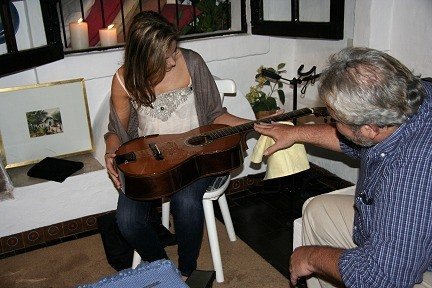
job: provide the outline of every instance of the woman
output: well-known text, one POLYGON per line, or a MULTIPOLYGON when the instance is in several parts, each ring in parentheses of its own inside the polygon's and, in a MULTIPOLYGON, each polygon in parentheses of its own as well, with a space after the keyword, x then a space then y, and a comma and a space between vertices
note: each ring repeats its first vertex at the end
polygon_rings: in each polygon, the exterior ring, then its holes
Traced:
MULTIPOLYGON (((126 43, 124 65, 119 68, 112 80, 109 132, 105 135, 106 143, 106 152, 105 159, 108 172, 117 188, 121 186, 116 168, 113 164, 116 149, 123 143, 136 137, 154 134, 176 134, 188 131, 203 125, 213 124, 239 125, 250 121, 230 115, 221 105, 220 96, 212 76, 202 58, 194 51, 177 47, 178 32, 166 19, 154 12, 146 11, 135 16, 131 24, 126 43)), ((172 195, 170 202, 178 244, 178 267, 183 276, 189 276, 196 267, 203 234, 204 217, 202 203, 202 198, 211 178, 204 178, 195 182, 172 195)), ((149 222, 149 214, 152 205, 150 201, 134 201, 120 192, 117 209, 117 222, 121 232, 130 245, 140 254, 143 260, 150 262, 167 256, 155 232, 149 222)))

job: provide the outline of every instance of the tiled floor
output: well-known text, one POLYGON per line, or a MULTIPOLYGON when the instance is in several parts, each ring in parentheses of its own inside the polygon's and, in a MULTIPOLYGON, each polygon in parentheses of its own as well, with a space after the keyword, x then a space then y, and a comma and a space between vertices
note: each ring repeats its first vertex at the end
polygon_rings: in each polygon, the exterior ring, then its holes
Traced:
MULTIPOLYGON (((236 234, 274 267, 285 276, 289 278, 288 266, 289 258, 292 252, 293 220, 301 216, 301 208, 304 201, 310 197, 353 185, 318 167, 313 165, 309 170, 291 176, 265 181, 262 186, 255 186, 247 190, 227 195, 230 210, 236 234)), ((220 213, 215 205, 216 217, 222 221, 220 213)))
MULTIPOLYGON (((260 181, 264 175, 257 175, 254 181, 247 182, 259 183, 252 186, 244 185, 250 189, 240 191, 236 190, 227 195, 228 202, 236 234, 240 238, 285 276, 289 278, 288 266, 289 258, 292 252, 293 220, 301 216, 301 208, 305 200, 313 196, 354 185, 339 178, 325 170, 311 164, 311 169, 294 175, 267 181, 260 181)), ((31 243, 30 247, 25 249, 22 238, 26 235, 36 232, 45 236, 44 229, 52 230, 52 226, 37 228, 42 231, 31 230, 9 237, 15 239, 21 246, 12 251, 5 250, 5 241, 11 242, 7 239, 2 239, 0 248, 0 259, 58 243, 97 233, 96 224, 96 215, 85 217, 53 225, 69 231, 71 227, 86 228, 80 233, 39 244, 31 243)), ((222 221, 219 206, 215 205, 215 213, 218 219, 222 221)), ((62 236, 70 235, 62 230, 62 236)))

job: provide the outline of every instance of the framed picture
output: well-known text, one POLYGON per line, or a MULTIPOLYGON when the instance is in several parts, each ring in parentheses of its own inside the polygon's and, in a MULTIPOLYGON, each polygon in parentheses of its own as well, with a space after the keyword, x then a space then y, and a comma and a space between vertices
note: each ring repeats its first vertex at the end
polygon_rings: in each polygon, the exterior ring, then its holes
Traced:
POLYGON ((25 86, 0 89, 0 149, 2 160, 6 168, 16 167, 37 162, 47 157, 61 157, 89 152, 93 150, 93 143, 84 80, 82 78, 70 80, 25 86))

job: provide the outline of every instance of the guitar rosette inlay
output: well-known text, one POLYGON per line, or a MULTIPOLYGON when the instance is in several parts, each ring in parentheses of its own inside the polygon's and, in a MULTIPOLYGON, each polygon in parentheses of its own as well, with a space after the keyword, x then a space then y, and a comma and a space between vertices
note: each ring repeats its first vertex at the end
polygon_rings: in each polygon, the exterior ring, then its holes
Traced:
POLYGON ((212 139, 210 137, 203 135, 198 135, 200 136, 195 136, 187 139, 185 143, 186 145, 191 146, 202 146, 207 145, 212 142, 212 139))

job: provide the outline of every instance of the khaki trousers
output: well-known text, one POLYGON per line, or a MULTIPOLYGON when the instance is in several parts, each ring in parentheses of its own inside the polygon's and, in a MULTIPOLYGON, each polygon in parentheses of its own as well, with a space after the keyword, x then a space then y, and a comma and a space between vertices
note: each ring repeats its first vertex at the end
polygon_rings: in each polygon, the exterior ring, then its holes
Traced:
MULTIPOLYGON (((335 247, 348 248, 352 248, 356 246, 352 240, 352 233, 354 210, 353 208, 355 187, 349 187, 351 188, 339 190, 326 194, 321 195, 307 200, 303 207, 302 223, 303 227, 302 233, 303 239, 302 238, 303 245, 327 245, 335 247)), ((308 288, 335 287, 318 278, 311 278, 307 280, 308 288)), ((416 288, 432 288, 432 272, 425 272, 423 282, 414 286, 416 288)))

